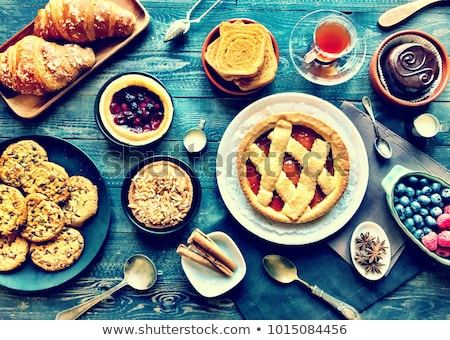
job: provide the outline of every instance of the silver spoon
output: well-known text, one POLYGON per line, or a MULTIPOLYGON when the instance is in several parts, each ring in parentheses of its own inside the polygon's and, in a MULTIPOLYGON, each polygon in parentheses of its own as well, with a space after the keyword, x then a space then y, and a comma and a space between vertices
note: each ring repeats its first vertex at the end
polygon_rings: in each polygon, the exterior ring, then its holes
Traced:
POLYGON ((385 139, 380 136, 379 130, 373 113, 372 104, 370 98, 366 96, 365 95, 362 99, 362 104, 372 120, 375 131, 376 137, 374 141, 374 146, 379 155, 384 158, 387 159, 391 158, 392 154, 392 149, 390 145, 385 139))
POLYGON ((190 28, 190 23, 196 23, 200 22, 202 18, 208 14, 215 6, 219 4, 223 0, 218 0, 211 5, 210 8, 205 11, 201 16, 196 19, 191 20, 190 17, 194 9, 199 5, 202 0, 198 0, 193 6, 186 14, 186 18, 177 20, 172 23, 165 35, 164 42, 166 42, 176 38, 187 33, 190 28))
POLYGON ((112 288, 92 299, 76 306, 60 312, 56 316, 55 320, 74 320, 98 303, 115 292, 127 285, 128 285, 137 290, 146 290, 152 287, 156 281, 157 271, 153 262, 147 257, 144 255, 139 254, 129 257, 124 266, 124 279, 118 284, 112 288))
POLYGON ((326 293, 318 287, 316 285, 312 286, 298 276, 295 264, 287 258, 280 255, 266 255, 263 259, 263 266, 271 277, 277 281, 286 284, 291 283, 294 281, 298 281, 311 290, 312 294, 316 295, 332 306, 342 314, 346 319, 353 320, 358 320, 362 318, 355 308, 340 300, 326 293))

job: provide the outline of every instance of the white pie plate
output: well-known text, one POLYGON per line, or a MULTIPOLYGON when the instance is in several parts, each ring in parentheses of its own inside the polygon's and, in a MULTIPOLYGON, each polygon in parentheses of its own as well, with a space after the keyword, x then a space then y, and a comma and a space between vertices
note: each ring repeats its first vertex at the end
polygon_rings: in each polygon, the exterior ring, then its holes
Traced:
POLYGON ((236 271, 234 273, 232 277, 227 277, 187 258, 181 256, 181 261, 182 267, 188 279, 194 288, 202 295, 206 297, 215 297, 223 294, 235 287, 244 277, 246 272, 246 264, 241 252, 233 240, 226 234, 218 231, 207 234, 237 265, 236 271))
POLYGON ((216 174, 219 191, 226 206, 235 219, 249 231, 265 240, 284 245, 302 245, 314 243, 323 240, 341 229, 357 211, 364 197, 367 187, 369 172, 368 159, 364 143, 359 132, 351 121, 342 111, 332 104, 320 98, 311 95, 299 93, 281 93, 262 98, 251 104, 238 113, 227 128, 219 145, 216 166, 216 174), (347 147, 350 159, 350 174, 348 186, 339 202, 325 215, 314 221, 301 224, 287 224, 273 221, 265 217, 252 208, 242 192, 237 175, 236 164, 237 149, 243 137, 256 123, 269 115, 280 112, 299 112, 310 114, 332 126, 340 135, 347 147))

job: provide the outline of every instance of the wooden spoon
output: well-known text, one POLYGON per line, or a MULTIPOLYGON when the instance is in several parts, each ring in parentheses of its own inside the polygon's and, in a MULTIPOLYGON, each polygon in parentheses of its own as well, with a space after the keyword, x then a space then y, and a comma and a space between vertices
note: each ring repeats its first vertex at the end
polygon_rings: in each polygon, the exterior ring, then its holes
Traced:
POLYGON ((379 18, 378 21, 379 26, 383 28, 390 28, 402 22, 420 10, 432 4, 440 2, 447 2, 450 0, 416 0, 416 1, 399 6, 391 9, 382 14, 379 18))

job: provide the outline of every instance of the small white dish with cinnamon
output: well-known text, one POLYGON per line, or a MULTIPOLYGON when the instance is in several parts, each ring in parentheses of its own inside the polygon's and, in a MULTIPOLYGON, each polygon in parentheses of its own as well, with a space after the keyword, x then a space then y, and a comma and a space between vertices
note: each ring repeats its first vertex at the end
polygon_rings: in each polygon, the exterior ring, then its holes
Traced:
POLYGON ((177 249, 177 253, 181 256, 181 261, 182 267, 188 279, 194 288, 204 297, 215 297, 223 294, 227 292, 237 285, 244 278, 246 271, 246 264, 241 252, 233 240, 228 235, 223 232, 217 231, 207 234, 205 234, 196 228, 188 239, 188 245, 180 244, 177 249))

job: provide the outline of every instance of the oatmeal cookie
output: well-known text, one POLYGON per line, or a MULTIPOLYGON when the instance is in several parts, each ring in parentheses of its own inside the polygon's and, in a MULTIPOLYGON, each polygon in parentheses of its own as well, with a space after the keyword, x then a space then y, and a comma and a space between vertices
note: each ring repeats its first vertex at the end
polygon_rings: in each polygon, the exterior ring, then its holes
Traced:
POLYGON ((96 186, 87 178, 83 176, 71 176, 68 181, 70 197, 66 202, 63 207, 66 225, 74 227, 81 227, 85 221, 96 214, 98 207, 98 191, 96 186))
POLYGON ((64 213, 59 205, 51 201, 44 195, 36 193, 27 195, 25 199, 27 207, 27 219, 25 227, 21 232, 22 237, 30 241, 37 242, 42 242, 50 240, 56 237, 62 230, 65 225, 64 213))
POLYGON ((22 178, 22 189, 28 194, 35 193, 39 193, 47 196, 50 200, 59 204, 65 202, 68 198, 70 194, 68 188, 68 181, 69 177, 64 167, 55 163, 49 161, 45 161, 38 164, 32 164, 27 167, 22 178))
POLYGON ((26 220, 26 206, 25 199, 21 192, 16 188, 4 184, 0 184, 0 235, 8 236, 15 232, 19 230, 20 226, 24 224, 26 220))
POLYGON ((54 272, 57 271, 62 270, 71 266, 80 258, 84 248, 84 239, 80 231, 74 228, 65 227, 61 233, 53 240, 42 243, 31 243, 30 248, 31 261, 37 266, 46 271, 54 272))
POLYGON ((0 178, 3 183, 11 186, 18 187, 21 185, 21 181, 25 168, 30 164, 34 164, 49 160, 46 150, 38 143, 32 140, 22 140, 11 144, 4 150, 0 158, 0 178))
POLYGON ((19 234, 13 234, 9 236, 0 236, 0 272, 10 271, 19 267, 26 259, 28 252, 29 248, 29 244, 27 240, 23 239, 19 234))

